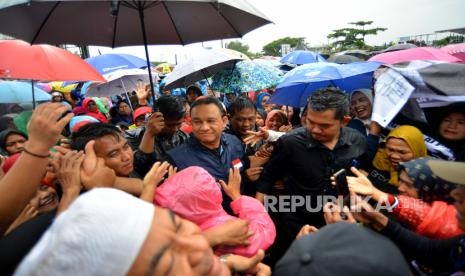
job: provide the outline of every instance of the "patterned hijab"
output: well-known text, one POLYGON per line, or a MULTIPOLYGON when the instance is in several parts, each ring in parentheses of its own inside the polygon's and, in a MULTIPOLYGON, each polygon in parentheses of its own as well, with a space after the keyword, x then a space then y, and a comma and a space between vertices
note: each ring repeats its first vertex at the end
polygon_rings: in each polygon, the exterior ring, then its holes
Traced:
POLYGON ((444 201, 450 203, 454 201, 450 194, 451 191, 456 188, 456 185, 441 179, 434 174, 428 164, 428 160, 435 160, 435 158, 424 157, 405 162, 400 163, 399 168, 399 174, 403 169, 412 180, 414 186, 417 191, 419 198, 428 203, 432 203, 434 201, 444 201))

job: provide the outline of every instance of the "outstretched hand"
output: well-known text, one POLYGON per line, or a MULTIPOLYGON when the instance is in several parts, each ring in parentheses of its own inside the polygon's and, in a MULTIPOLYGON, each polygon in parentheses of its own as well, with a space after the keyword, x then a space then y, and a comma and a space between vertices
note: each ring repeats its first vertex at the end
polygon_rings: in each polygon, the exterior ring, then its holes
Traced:
POLYGON ((247 133, 249 136, 244 139, 244 143, 248 145, 249 144, 252 146, 254 146, 261 141, 268 138, 268 131, 264 128, 263 127, 259 129, 260 130, 255 132, 253 131, 247 131, 247 133))
POLYGON ((229 169, 228 185, 223 180, 219 180, 219 183, 225 192, 233 201, 241 196, 240 191, 241 177, 239 168, 229 169))

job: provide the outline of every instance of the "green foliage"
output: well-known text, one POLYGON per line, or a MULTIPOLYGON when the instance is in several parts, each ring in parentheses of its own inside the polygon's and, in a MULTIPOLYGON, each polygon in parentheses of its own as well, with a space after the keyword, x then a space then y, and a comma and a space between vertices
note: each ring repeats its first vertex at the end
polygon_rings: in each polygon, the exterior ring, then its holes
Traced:
POLYGON ((225 47, 226 48, 240 52, 246 55, 249 55, 249 46, 246 44, 244 44, 239 41, 233 41, 231 42, 226 44, 225 47))
POLYGON ((280 52, 282 43, 283 44, 289 44, 292 48, 297 46, 300 43, 305 44, 305 39, 302 37, 285 37, 273 41, 265 45, 262 50, 263 55, 276 56, 281 56, 281 52, 280 52))
POLYGON ((334 31, 327 36, 328 39, 335 39, 331 45, 331 46, 338 50, 344 50, 352 48, 363 49, 369 49, 370 47, 365 44, 365 35, 375 35, 383 31, 387 30, 387 28, 382 28, 378 27, 369 29, 365 29, 365 26, 370 25, 374 22, 372 21, 358 21, 356 22, 350 22, 349 24, 361 27, 362 28, 345 28, 333 30, 334 31))

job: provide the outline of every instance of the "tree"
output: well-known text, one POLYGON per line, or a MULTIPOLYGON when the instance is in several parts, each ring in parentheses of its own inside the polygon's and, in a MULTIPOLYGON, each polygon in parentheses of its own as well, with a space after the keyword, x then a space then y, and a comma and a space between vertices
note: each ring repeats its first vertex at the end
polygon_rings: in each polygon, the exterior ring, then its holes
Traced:
POLYGON ((262 51, 264 55, 275 56, 281 56, 281 52, 280 52, 282 43, 283 44, 289 44, 291 48, 292 48, 296 47, 299 43, 301 44, 305 44, 305 39, 302 37, 298 37, 292 38, 294 37, 285 37, 271 42, 262 47, 262 51))
POLYGON ((375 35, 379 32, 387 30, 387 28, 382 28, 378 27, 370 29, 365 29, 365 26, 371 25, 374 21, 358 21, 354 22, 350 22, 349 25, 354 25, 362 28, 344 28, 335 30, 326 37, 329 39, 336 39, 332 44, 335 48, 342 50, 354 47, 355 48, 366 48, 367 46, 365 43, 365 35, 375 35))
POLYGON ((231 42, 226 44, 225 47, 226 48, 240 52, 248 56, 250 55, 249 50, 249 46, 246 44, 244 44, 239 41, 233 41, 231 42))

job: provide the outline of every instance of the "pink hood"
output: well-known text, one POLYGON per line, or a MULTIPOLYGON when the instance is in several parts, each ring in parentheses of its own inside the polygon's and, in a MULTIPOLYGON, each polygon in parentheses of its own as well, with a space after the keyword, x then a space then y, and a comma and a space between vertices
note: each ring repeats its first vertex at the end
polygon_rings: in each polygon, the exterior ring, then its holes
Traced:
MULTIPOLYGON (((237 218, 226 213, 222 206, 222 195, 219 184, 215 180, 206 170, 200 167, 189 167, 179 172, 174 176, 170 178, 157 188, 154 200, 154 203, 159 206, 170 209, 178 215, 197 224, 203 231, 237 218)), ((248 240, 252 243, 246 247, 223 247, 215 252, 220 254, 231 253, 247 256, 253 256, 260 249, 266 250, 274 241, 276 234, 275 227, 271 219, 261 203, 252 197, 242 196, 230 203, 232 210, 242 219, 249 221, 249 228, 254 234, 248 240)))

